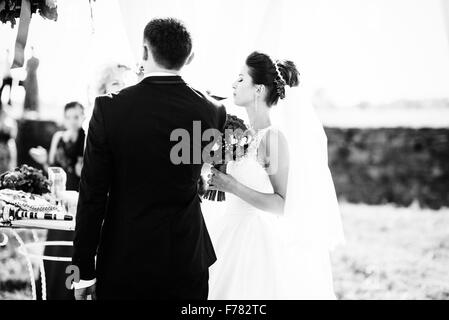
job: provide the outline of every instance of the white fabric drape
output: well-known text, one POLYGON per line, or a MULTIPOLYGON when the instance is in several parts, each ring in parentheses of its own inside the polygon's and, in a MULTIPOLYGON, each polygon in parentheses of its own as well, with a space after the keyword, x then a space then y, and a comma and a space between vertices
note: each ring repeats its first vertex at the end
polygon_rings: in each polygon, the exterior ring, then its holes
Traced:
MULTIPOLYGON (((447 0, 441 0, 442 12, 444 20, 448 43, 449 45, 449 1, 447 0)), ((449 57, 448 58, 449 60, 449 57)))
MULTIPOLYGON (((303 81, 315 90, 321 88, 338 105, 353 105, 362 101, 383 102, 399 99, 446 97, 449 78, 449 49, 445 21, 448 0, 381 0, 377 1, 343 0, 173 0, 97 0, 93 2, 95 35, 92 35, 89 2, 76 0, 58 0, 59 17, 57 22, 44 20, 35 14, 31 20, 28 48, 33 45, 40 60, 41 94, 43 108, 54 105, 60 106, 69 99, 82 99, 89 74, 97 71, 96 64, 114 60, 133 65, 140 60, 143 27, 154 16, 175 16, 185 21, 194 36, 196 59, 185 69, 185 77, 194 86, 212 91, 216 94, 230 96, 231 86, 246 56, 253 50, 263 50, 276 57, 295 61, 300 69, 303 81), (58 96, 53 95, 55 85, 58 85, 58 96), (59 84, 71 82, 69 86, 62 88, 59 84)), ((9 47, 12 54, 17 27, 13 30, 7 25, 0 25, 0 55, 9 47)), ((61 115, 53 110, 52 115, 61 115)))

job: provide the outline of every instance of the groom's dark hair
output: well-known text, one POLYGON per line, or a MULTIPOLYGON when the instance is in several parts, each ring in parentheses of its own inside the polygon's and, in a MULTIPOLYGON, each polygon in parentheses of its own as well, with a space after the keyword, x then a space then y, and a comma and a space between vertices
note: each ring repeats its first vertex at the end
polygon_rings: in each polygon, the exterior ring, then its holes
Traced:
POLYGON ((167 69, 178 70, 183 67, 192 50, 192 41, 191 36, 182 22, 173 18, 158 18, 150 21, 146 26, 144 30, 144 40, 148 43, 153 56, 156 63, 167 69))

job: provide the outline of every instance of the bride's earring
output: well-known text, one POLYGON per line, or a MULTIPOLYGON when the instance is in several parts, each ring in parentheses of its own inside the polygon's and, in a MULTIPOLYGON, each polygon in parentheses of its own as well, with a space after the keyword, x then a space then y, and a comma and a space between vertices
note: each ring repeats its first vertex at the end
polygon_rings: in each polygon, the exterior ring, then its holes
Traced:
POLYGON ((254 98, 255 100, 254 107, 256 113, 258 110, 258 102, 259 98, 258 100, 259 95, 256 90, 255 94, 255 98, 254 98))
POLYGON ((263 86, 258 86, 258 87, 255 92, 255 111, 257 112, 258 110, 259 98, 264 89, 263 86))

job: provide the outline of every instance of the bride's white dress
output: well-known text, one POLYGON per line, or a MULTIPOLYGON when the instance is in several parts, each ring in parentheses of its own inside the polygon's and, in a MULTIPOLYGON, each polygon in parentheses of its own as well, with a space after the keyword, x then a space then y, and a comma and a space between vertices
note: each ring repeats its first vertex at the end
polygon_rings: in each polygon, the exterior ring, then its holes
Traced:
MULTIPOLYGON (((304 299, 331 299, 335 298, 333 291, 329 255, 322 255, 318 260, 312 245, 304 247, 300 252, 296 249, 288 254, 294 254, 294 259, 286 259, 287 253, 280 240, 277 227, 278 217, 274 214, 260 210, 232 194, 226 193, 226 200, 224 204, 224 214, 215 219, 209 219, 208 227, 217 257, 217 261, 210 267, 209 294, 209 300, 223 300, 232 299, 241 300, 304 299), (316 272, 316 268, 322 268, 322 272, 316 272), (312 271, 309 275, 307 270, 312 271)), ((257 151, 260 141, 269 128, 258 131, 245 156, 237 161, 230 162, 226 171, 241 183, 257 191, 265 193, 272 193, 273 189, 268 175, 262 164, 257 160, 257 151)), ((214 215, 213 209, 214 205, 209 202, 206 215, 214 215)))

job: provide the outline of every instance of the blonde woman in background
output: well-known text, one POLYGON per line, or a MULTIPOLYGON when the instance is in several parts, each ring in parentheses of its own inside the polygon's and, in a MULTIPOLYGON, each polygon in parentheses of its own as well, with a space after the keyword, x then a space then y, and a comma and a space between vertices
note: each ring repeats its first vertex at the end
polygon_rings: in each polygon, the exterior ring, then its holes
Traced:
POLYGON ((95 96, 111 93, 119 91, 125 87, 132 84, 136 80, 130 67, 123 64, 117 63, 110 63, 103 67, 96 85, 95 88, 96 93, 95 96))
POLYGON ((87 133, 89 121, 93 107, 95 98, 101 95, 117 92, 126 87, 137 83, 137 73, 135 72, 129 67, 127 65, 116 62, 112 62, 103 65, 99 68, 99 72, 95 76, 88 88, 88 107, 86 111, 87 121, 84 122, 83 127, 87 133))

